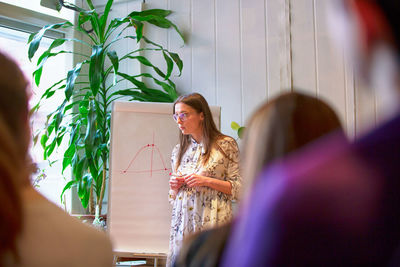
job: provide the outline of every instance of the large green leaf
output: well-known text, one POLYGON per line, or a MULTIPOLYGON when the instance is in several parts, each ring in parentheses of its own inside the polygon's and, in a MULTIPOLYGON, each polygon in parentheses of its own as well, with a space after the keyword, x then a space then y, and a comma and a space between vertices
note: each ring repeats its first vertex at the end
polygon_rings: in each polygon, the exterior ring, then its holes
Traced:
POLYGON ((148 89, 146 85, 142 82, 136 79, 135 77, 124 73, 118 72, 118 75, 129 81, 134 84, 137 88, 141 90, 145 90, 148 89))
POLYGON ((42 73, 42 69, 44 64, 49 57, 55 56, 61 53, 65 53, 67 51, 60 51, 56 53, 51 53, 51 51, 52 49, 57 47, 60 46, 65 43, 66 39, 62 38, 63 39, 58 39, 54 40, 48 49, 44 52, 42 54, 38 59, 37 64, 38 68, 34 71, 33 76, 35 76, 35 82, 37 86, 39 85, 41 73, 42 73))
POLYGON ((92 184, 92 176, 89 174, 85 174, 82 178, 82 179, 77 182, 78 188, 78 195, 81 200, 82 206, 85 208, 87 208, 89 200, 90 194, 90 188, 92 184))
POLYGON ((41 99, 45 98, 49 98, 49 96, 48 95, 53 91, 54 87, 58 86, 59 85, 67 79, 64 78, 60 80, 55 83, 45 90, 45 92, 41 95, 41 99))
MULTIPOLYGON (((166 94, 160 91, 161 95, 153 95, 146 93, 129 89, 126 89, 122 90, 117 90, 116 94, 124 96, 130 96, 133 98, 131 99, 147 102, 161 102, 170 103, 174 101, 166 94)), ((159 90, 156 90, 152 89, 152 90, 157 91, 159 90)))
MULTIPOLYGON (((94 157, 90 157, 89 159, 88 157, 88 165, 90 173, 90 176, 93 178, 91 179, 95 179, 97 178, 98 169, 96 164, 97 162, 92 158, 94 157)), ((96 184, 96 180, 95 180, 95 184, 96 184)))
POLYGON ((83 26, 86 22, 90 21, 90 26, 93 28, 89 30, 93 30, 97 38, 90 38, 94 41, 102 39, 101 38, 101 33, 99 16, 94 8, 91 8, 93 9, 87 11, 85 10, 80 12, 79 14, 78 21, 78 25, 77 29, 88 36, 92 37, 88 30, 83 27, 83 26))
POLYGON ((163 51, 163 55, 165 60, 166 60, 167 64, 167 73, 165 79, 165 80, 169 79, 170 76, 172 72, 173 66, 173 62, 171 58, 163 51))
POLYGON ((65 127, 63 127, 65 126, 61 127, 59 133, 58 131, 57 140, 57 144, 58 148, 60 146, 62 142, 66 132, 65 131, 65 127))
POLYGON ((114 31, 121 25, 125 23, 131 22, 129 17, 125 17, 123 18, 118 18, 112 19, 108 27, 107 31, 107 35, 110 35, 112 31, 114 31))
POLYGON ((69 71, 67 75, 66 85, 65 92, 66 99, 69 101, 73 93, 74 88, 76 79, 79 76, 81 69, 83 63, 78 63, 75 67, 75 68, 69 71))
POLYGON ((65 22, 56 24, 48 25, 42 28, 39 32, 31 34, 28 40, 28 43, 30 43, 28 51, 28 56, 29 60, 31 60, 39 47, 42 38, 47 30, 52 29, 56 29, 61 27, 66 28, 73 26, 72 22, 67 21, 65 22))
POLYGON ((142 40, 143 39, 146 43, 153 45, 157 47, 161 50, 169 55, 178 67, 179 71, 179 75, 177 76, 181 76, 182 71, 183 67, 183 63, 178 54, 171 52, 166 49, 165 49, 160 45, 156 43, 155 43, 147 38, 148 37, 143 36, 142 40))
POLYGON ((171 102, 175 101, 177 97, 178 96, 176 91, 175 84, 170 80, 167 81, 168 83, 161 81, 157 79, 152 75, 148 73, 143 73, 135 76, 142 77, 151 78, 155 83, 159 85, 163 88, 165 92, 167 92, 171 99, 171 102))
POLYGON ((46 146, 46 148, 44 152, 45 157, 44 158, 46 159, 50 157, 54 150, 56 146, 57 139, 55 136, 54 138, 48 146, 46 146))
POLYGON ((84 138, 85 148, 85 152, 86 156, 88 159, 92 157, 93 148, 94 144, 94 139, 96 131, 96 113, 94 101, 96 100, 91 100, 90 102, 88 115, 87 116, 88 123, 87 123, 85 139, 84 138))
POLYGON ((108 50, 107 55, 111 62, 114 70, 114 75, 113 84, 115 85, 117 81, 117 75, 119 67, 119 62, 117 53, 114 51, 109 51, 108 50))
POLYGON ((61 194, 60 195, 60 199, 62 203, 63 201, 63 196, 65 192, 65 191, 70 189, 74 186, 76 186, 77 182, 74 180, 72 180, 68 182, 64 187, 61 194))
POLYGON ((141 16, 154 15, 162 17, 165 17, 172 13, 172 11, 171 10, 157 9, 148 9, 150 10, 138 11, 131 12, 129 16, 141 16))
POLYGON ((66 51, 60 51, 55 53, 47 52, 48 51, 44 52, 38 60, 38 65, 37 69, 33 72, 33 75, 35 80, 35 84, 38 86, 39 86, 43 68, 48 58, 56 56, 60 54, 66 53, 70 53, 66 51))
POLYGON ((94 45, 92 49, 92 53, 89 65, 89 76, 90 86, 94 97, 95 96, 96 96, 100 87, 100 85, 102 81, 102 75, 104 58, 103 57, 103 49, 102 45, 94 45))
POLYGON ((63 160, 62 165, 62 174, 66 168, 66 167, 70 165, 72 161, 72 159, 76 151, 75 146, 75 144, 70 144, 70 145, 66 151, 65 151, 63 160))
POLYGON ((162 28, 168 28, 173 27, 178 34, 179 34, 182 39, 183 40, 184 40, 184 36, 183 35, 179 30, 177 26, 169 20, 161 16, 153 15, 146 15, 142 16, 138 15, 132 15, 131 18, 140 21, 147 21, 147 22, 162 28))
POLYGON ((43 148, 47 147, 46 146, 46 144, 48 140, 48 135, 45 133, 44 133, 41 138, 41 141, 40 142, 43 148))
POLYGON ((87 4, 88 4, 89 8, 94 9, 95 9, 95 7, 92 2, 91 0, 86 0, 87 4))
POLYGON ((100 19, 100 29, 101 35, 104 35, 105 29, 106 29, 108 16, 111 9, 112 3, 113 5, 113 0, 108 0, 104 11, 103 14, 100 19))
POLYGON ((73 173, 74 176, 76 180, 81 180, 83 176, 83 173, 87 166, 87 161, 86 157, 83 156, 80 160, 77 153, 75 153, 74 157, 73 157, 71 165, 72 165, 73 173))
POLYGON ((135 59, 137 60, 142 64, 149 67, 153 68, 154 71, 160 76, 165 79, 167 78, 166 74, 162 72, 159 68, 152 64, 148 59, 143 56, 127 56, 125 57, 131 59, 135 59))
POLYGON ((137 42, 139 42, 141 39, 143 35, 143 30, 144 24, 141 22, 137 20, 131 19, 131 24, 135 27, 136 37, 137 42))
POLYGON ((158 80, 154 78, 153 77, 154 82, 159 85, 167 92, 170 97, 172 101, 171 102, 175 101, 176 100, 178 96, 175 88, 169 84, 158 80))
POLYGON ((145 94, 139 91, 136 91, 128 89, 123 89, 125 90, 118 90, 116 93, 116 94, 124 96, 131 96, 133 100, 135 100, 147 102, 163 102, 161 101, 155 101, 156 98, 145 94))
POLYGON ((93 12, 93 10, 89 10, 91 11, 83 11, 79 13, 78 20, 78 28, 79 26, 83 30, 82 25, 91 19, 93 12))
POLYGON ((55 121, 54 124, 54 130, 56 134, 59 131, 60 125, 64 116, 64 109, 67 102, 65 99, 62 104, 57 108, 57 111, 54 116, 53 120, 55 121))
POLYGON ((183 67, 183 63, 178 54, 171 52, 167 51, 167 52, 171 57, 178 67, 179 71, 179 75, 177 76, 181 76, 182 71, 183 67))

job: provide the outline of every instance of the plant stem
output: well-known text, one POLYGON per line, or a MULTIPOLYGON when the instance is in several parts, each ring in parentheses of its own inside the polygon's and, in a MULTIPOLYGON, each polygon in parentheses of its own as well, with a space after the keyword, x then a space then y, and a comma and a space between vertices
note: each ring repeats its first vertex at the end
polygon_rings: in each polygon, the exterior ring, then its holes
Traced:
MULTIPOLYGON (((108 155, 107 151, 102 151, 103 170, 102 175, 103 175, 102 180, 100 195, 100 196, 97 203, 99 206, 99 210, 101 214, 103 196, 104 198, 105 184, 106 186, 105 180, 106 182, 107 168, 108 155)), ((107 100, 107 93, 109 88, 106 87, 106 83, 107 75, 104 75, 104 64, 103 67, 103 73, 102 86, 101 90, 104 92, 102 92, 103 102, 103 112, 104 116, 103 121, 103 133, 106 133, 107 125, 107 107, 108 109, 107 100)), ((102 142, 103 144, 107 142, 106 138, 106 134, 103 134, 102 138, 102 142)))
POLYGON ((102 203, 104 195, 105 188, 106 174, 107 170, 105 162, 103 164, 103 171, 102 176, 103 174, 102 181, 102 185, 100 195, 99 203, 98 203, 100 215, 101 215, 102 203))
POLYGON ((95 211, 95 205, 93 199, 93 189, 94 187, 92 182, 90 189, 89 204, 89 213, 93 215, 95 211))

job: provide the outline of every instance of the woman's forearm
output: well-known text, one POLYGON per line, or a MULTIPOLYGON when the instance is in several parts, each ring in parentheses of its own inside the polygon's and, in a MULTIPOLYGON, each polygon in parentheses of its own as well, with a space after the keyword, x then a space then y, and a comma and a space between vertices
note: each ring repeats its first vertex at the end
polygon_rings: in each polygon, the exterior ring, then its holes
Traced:
POLYGON ((232 186, 230 182, 212 178, 207 177, 207 179, 206 186, 226 194, 231 195, 232 186))

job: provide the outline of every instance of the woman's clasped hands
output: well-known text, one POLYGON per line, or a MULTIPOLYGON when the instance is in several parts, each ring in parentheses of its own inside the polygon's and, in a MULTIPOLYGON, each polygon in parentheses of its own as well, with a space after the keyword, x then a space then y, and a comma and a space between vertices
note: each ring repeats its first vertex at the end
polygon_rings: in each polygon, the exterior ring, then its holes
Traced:
POLYGON ((206 186, 209 178, 200 174, 198 174, 194 173, 189 175, 183 176, 171 176, 169 182, 171 189, 176 191, 180 189, 185 183, 187 187, 197 187, 206 186))

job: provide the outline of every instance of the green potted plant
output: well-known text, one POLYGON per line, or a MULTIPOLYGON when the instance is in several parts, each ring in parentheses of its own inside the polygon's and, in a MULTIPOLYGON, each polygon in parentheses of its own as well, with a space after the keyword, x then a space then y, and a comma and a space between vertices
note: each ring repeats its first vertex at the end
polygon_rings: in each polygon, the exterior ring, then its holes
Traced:
POLYGON ((35 82, 39 87, 44 64, 47 60, 62 53, 77 53, 73 51, 62 51, 54 52, 56 48, 67 42, 78 42, 90 49, 90 54, 83 56, 83 61, 79 62, 67 73, 65 78, 55 83, 44 92, 39 102, 33 107, 32 112, 36 111, 47 101, 51 100, 56 91, 64 90, 63 102, 52 112, 48 114, 45 128, 33 139, 40 142, 44 150, 44 158, 49 159, 56 147, 60 146, 63 140, 68 144, 63 157, 62 166, 62 173, 70 165, 72 172, 72 180, 67 183, 63 190, 61 197, 66 190, 76 187, 79 198, 84 208, 89 207, 90 214, 94 214, 94 205, 101 211, 105 188, 108 169, 110 130, 110 107, 113 101, 122 97, 138 101, 163 102, 173 102, 178 96, 174 83, 170 79, 174 66, 178 68, 180 76, 183 64, 178 54, 169 51, 162 46, 150 40, 144 35, 143 28, 145 24, 151 24, 163 28, 173 28, 184 39, 176 25, 166 18, 172 12, 168 10, 155 9, 138 12, 134 11, 124 18, 109 18, 109 14, 113 4, 113 0, 108 0, 102 15, 96 10, 91 0, 85 0, 90 10, 86 10, 73 4, 60 2, 66 7, 73 9, 79 13, 76 24, 68 21, 43 27, 39 32, 32 34, 29 38, 28 56, 31 61, 40 46, 41 40, 47 29, 70 28, 81 33, 87 39, 70 39, 62 38, 54 40, 48 49, 39 56, 37 62, 37 67, 33 74, 35 82), (120 72, 119 67, 120 62, 129 60, 137 62, 153 70, 153 74, 149 72, 143 72, 132 75, 120 72), (136 42, 142 42, 145 46, 123 55, 118 55, 113 47, 123 40, 130 40, 136 42), (141 54, 143 51, 161 54, 165 61, 166 71, 155 65, 145 56, 141 54), (133 87, 118 90, 114 87, 122 81, 129 81, 133 87), (135 35, 126 35, 125 31, 130 28, 134 28, 135 35), (153 86, 149 86, 141 79, 146 79, 152 81, 153 86), (84 66, 88 66, 88 74, 81 72, 84 66))

